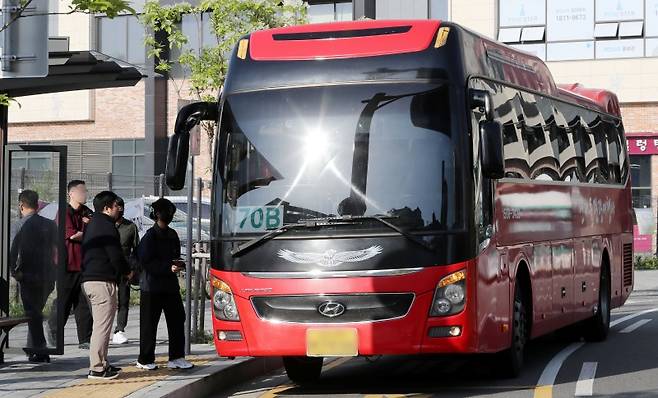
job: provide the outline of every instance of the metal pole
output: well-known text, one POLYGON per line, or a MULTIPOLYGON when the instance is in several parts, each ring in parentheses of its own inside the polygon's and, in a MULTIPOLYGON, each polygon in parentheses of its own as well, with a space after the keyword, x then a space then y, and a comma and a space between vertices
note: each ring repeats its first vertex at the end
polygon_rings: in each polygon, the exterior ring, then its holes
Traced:
POLYGON ((201 224, 202 210, 201 202, 202 200, 202 193, 203 183, 201 178, 197 178, 197 201, 196 205, 197 225, 197 231, 196 238, 197 242, 201 242, 201 230, 202 222, 201 224))
POLYGON ((20 189, 19 193, 23 191, 25 189, 26 171, 26 170, 23 166, 20 170, 20 189))
MULTIPOLYGON (((194 340, 197 341, 198 335, 198 317, 199 299, 200 287, 199 272, 200 274, 199 258, 195 257, 193 262, 194 264, 194 290, 193 313, 193 322, 192 320, 193 328, 193 332, 194 340)), ((194 247, 196 253, 200 252, 199 243, 195 243, 194 247)))
POLYGON ((108 172, 107 175, 107 186, 109 191, 112 191, 113 186, 112 181, 112 172, 108 172))
MULTIPOLYGON (((202 296, 200 299, 200 306, 199 317, 200 315, 199 324, 199 329, 203 335, 205 332, 205 303, 206 299, 205 292, 206 280, 205 280, 207 265, 207 260, 204 256, 202 259, 201 257, 200 275, 202 296)), ((204 254, 206 251, 205 244, 202 244, 204 254)))
MULTIPOLYGON (((194 314, 195 318, 194 322, 195 340, 198 340, 199 332, 203 330, 198 328, 198 318, 199 300, 201 300, 201 294, 200 273, 201 275, 200 259, 196 259, 194 269, 195 273, 194 277, 195 279, 194 314)), ((196 209, 197 223, 196 244, 195 246, 197 254, 201 252, 201 217, 202 181, 201 177, 196 179, 197 198, 196 209)))
MULTIPOLYGON (((0 261, 0 317, 9 316, 9 268, 7 259, 9 258, 9 249, 8 245, 9 237, 10 211, 9 207, 10 200, 9 183, 5 181, 5 177, 11 178, 10 170, 7 170, 8 163, 5 154, 7 141, 8 119, 7 121, 8 110, 7 106, 0 105, 0 166, 3 168, 0 171, 0 198, 2 198, 0 205, 0 246, 1 250, 0 261)), ((6 344, 8 337, 4 331, 0 331, 0 344, 6 344)), ((0 348, 0 363, 4 363, 4 356, 0 348)))
POLYGON ((188 174, 187 178, 188 188, 187 203, 188 201, 187 221, 186 254, 186 269, 185 278, 186 294, 185 307, 186 311, 185 326, 185 351, 186 355, 190 355, 191 342, 190 338, 191 326, 191 295, 192 291, 191 275, 193 271, 192 252, 192 236, 193 232, 192 228, 193 224, 192 213, 193 196, 194 174, 194 156, 190 156, 188 164, 188 174))
POLYGON ((164 174, 160 174, 159 177, 159 189, 158 194, 160 198, 164 197, 164 190, 165 180, 165 176, 164 174))

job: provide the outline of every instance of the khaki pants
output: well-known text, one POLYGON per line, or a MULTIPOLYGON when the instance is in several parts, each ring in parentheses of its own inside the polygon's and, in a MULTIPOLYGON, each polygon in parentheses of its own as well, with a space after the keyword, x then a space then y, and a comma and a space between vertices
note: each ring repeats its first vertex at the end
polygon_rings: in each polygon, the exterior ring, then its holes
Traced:
POLYGON ((117 309, 117 283, 94 281, 88 281, 83 283, 83 289, 87 298, 92 312, 93 324, 90 346, 90 370, 98 372, 102 372, 109 366, 108 357, 108 349, 114 320, 117 309))

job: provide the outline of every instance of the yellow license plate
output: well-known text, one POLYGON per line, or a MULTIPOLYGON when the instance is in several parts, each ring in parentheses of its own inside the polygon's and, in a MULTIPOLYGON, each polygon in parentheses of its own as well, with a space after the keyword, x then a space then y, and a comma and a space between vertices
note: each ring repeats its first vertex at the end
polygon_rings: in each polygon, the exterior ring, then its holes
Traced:
POLYGON ((356 329, 307 329, 306 336, 306 342, 307 356, 316 357, 345 357, 358 355, 358 334, 356 329))

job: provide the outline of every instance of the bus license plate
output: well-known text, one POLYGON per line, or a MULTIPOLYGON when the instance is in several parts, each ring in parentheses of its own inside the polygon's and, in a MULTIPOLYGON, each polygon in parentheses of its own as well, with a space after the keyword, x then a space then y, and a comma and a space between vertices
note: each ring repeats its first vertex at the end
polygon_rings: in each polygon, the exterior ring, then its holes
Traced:
POLYGON ((358 335, 356 329, 307 329, 306 336, 306 342, 307 356, 314 357, 346 357, 358 355, 358 335))

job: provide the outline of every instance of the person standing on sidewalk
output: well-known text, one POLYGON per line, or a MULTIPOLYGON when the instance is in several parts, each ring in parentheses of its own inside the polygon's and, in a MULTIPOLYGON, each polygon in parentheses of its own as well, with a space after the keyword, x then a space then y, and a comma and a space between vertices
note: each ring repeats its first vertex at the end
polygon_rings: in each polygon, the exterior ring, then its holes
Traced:
POLYGON ((121 369, 111 366, 108 360, 108 350, 115 316, 117 309, 117 283, 124 277, 131 277, 131 270, 121 248, 119 233, 115 225, 119 215, 118 196, 111 191, 104 191, 95 196, 93 203, 96 212, 85 233, 82 246, 83 262, 82 288, 85 293, 92 311, 93 325, 90 346, 90 362, 89 379, 115 379, 121 369))
POLYGON ((169 342, 169 356, 168 367, 174 369, 189 369, 194 365, 184 359, 185 351, 185 341, 184 332, 185 312, 181 297, 177 274, 184 269, 185 265, 180 259, 181 254, 179 237, 175 231, 169 227, 175 213, 176 208, 172 202, 161 197, 151 205, 150 218, 156 222, 146 233, 138 247, 138 256, 142 269, 140 280, 140 353, 136 364, 137 368, 149 370, 157 369, 155 363, 155 348, 158 325, 162 311, 164 312, 167 326, 169 342))
POLYGON ((43 327, 43 309, 49 296, 54 289, 57 248, 57 228, 55 223, 37 214, 38 204, 38 193, 32 190, 24 190, 18 195, 19 209, 21 218, 16 224, 10 248, 9 267, 11 274, 19 282, 21 299, 25 313, 28 318, 28 335, 26 352, 30 362, 50 362, 50 358, 46 351, 46 340, 43 327))
POLYGON ((61 279, 63 295, 55 299, 52 305, 52 310, 48 321, 49 331, 48 336, 50 345, 56 345, 57 316, 58 300, 63 300, 63 317, 65 326, 72 309, 75 316, 79 348, 88 349, 92 331, 92 316, 81 288, 82 242, 84 232, 93 212, 85 205, 88 193, 85 182, 81 180, 71 180, 68 185, 67 189, 69 197, 69 203, 66 209, 65 242, 67 263, 65 268, 59 267, 63 275, 61 279))
MULTIPOLYGON (((139 243, 139 233, 136 225, 132 222, 124 218, 124 210, 125 204, 123 198, 118 198, 117 203, 119 210, 119 218, 115 224, 119 233, 122 251, 129 264, 133 267, 136 254, 136 249, 139 243)), ((112 340, 112 344, 124 344, 129 341, 125 333, 125 329, 127 325, 130 301, 131 279, 124 279, 119 282, 118 289, 118 304, 117 321, 112 340)), ((132 269, 135 273, 138 270, 132 269)))

